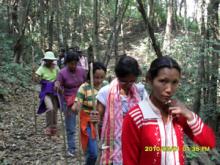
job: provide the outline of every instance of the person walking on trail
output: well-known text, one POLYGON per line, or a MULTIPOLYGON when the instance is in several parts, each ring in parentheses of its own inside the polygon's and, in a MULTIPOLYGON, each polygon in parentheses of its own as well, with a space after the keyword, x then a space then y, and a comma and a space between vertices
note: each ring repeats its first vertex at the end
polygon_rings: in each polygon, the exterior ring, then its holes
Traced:
POLYGON ((74 102, 77 91, 81 84, 85 82, 86 78, 86 75, 85 70, 77 66, 78 60, 79 62, 79 57, 77 53, 69 51, 70 52, 67 52, 65 63, 65 67, 61 69, 59 73, 58 74, 57 79, 55 83, 55 88, 58 90, 62 88, 64 92, 63 91, 64 99, 63 106, 64 108, 65 124, 67 135, 68 151, 68 155, 70 156, 74 156, 76 147, 75 144, 75 138, 76 116, 75 112, 72 112, 71 108, 74 102))
POLYGON ((193 141, 200 145, 212 148, 215 147, 215 136, 213 132, 201 119, 198 115, 191 111, 180 101, 172 98, 178 87, 181 75, 181 68, 175 60, 167 56, 163 56, 156 59, 151 63, 150 68, 147 74, 147 80, 151 87, 151 93, 152 94, 130 110, 124 120, 122 132, 122 147, 123 161, 124 165, 144 165, 148 162, 157 165, 172 165, 177 164, 184 165, 184 151, 192 151, 192 147, 184 147, 184 133, 188 135, 193 141))
POLYGON ((96 160, 98 155, 98 145, 96 136, 95 123, 92 122, 99 119, 98 114, 93 114, 92 116, 93 105, 94 107, 93 102, 98 91, 102 86, 107 85, 103 83, 106 73, 106 68, 102 63, 98 62, 94 62, 93 65, 93 70, 89 69, 89 71, 87 75, 87 81, 81 85, 78 91, 76 96, 75 103, 72 108, 73 112, 74 111, 80 110, 80 120, 81 140, 82 148, 86 156, 86 165, 95 165, 96 160), (93 80, 94 82, 91 82, 90 77, 90 72, 93 72, 93 80), (92 83, 93 83, 94 87, 94 89, 91 84, 92 83))
POLYGON ((46 112, 46 123, 45 134, 49 136, 54 136, 57 132, 57 116, 58 102, 56 93, 54 90, 54 83, 56 79, 59 69, 54 63, 57 59, 55 57, 53 52, 51 51, 47 51, 44 56, 43 60, 43 64, 39 67, 35 73, 36 73, 37 78, 41 80, 40 82, 41 86, 41 91, 39 96, 40 98, 40 104, 37 113, 40 114, 46 112))
POLYGON ((62 48, 61 47, 60 52, 57 63, 60 69, 62 69, 64 67, 65 57, 66 55, 65 50, 66 49, 62 48))
POLYGON ((76 47, 70 47, 69 50, 70 51, 78 53, 79 57, 79 62, 76 64, 81 67, 85 70, 88 71, 89 68, 88 63, 88 59, 87 58, 83 53, 78 46, 74 46, 76 47))
POLYGON ((108 85, 100 89, 97 95, 97 109, 99 112, 101 119, 99 120, 103 121, 101 136, 101 150, 102 148, 101 155, 100 164, 105 165, 121 165, 123 164, 121 148, 121 135, 122 125, 123 119, 129 109, 138 103, 141 99, 146 97, 144 96, 140 96, 139 91, 143 91, 142 94, 147 96, 147 93, 142 86, 142 90, 138 89, 135 83, 138 77, 141 73, 138 63, 135 59, 129 56, 124 56, 119 59, 115 69, 116 78, 108 85))

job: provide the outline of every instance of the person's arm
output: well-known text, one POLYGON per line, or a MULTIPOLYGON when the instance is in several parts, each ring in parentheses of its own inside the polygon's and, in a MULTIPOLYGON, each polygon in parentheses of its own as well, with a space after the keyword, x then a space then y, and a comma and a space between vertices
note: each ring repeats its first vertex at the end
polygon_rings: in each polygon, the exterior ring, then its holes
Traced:
POLYGON ((54 90, 62 94, 64 93, 64 89, 62 87, 60 81, 58 81, 56 80, 54 84, 54 90))
POLYGON ((206 146, 212 148, 214 148, 216 146, 216 142, 215 135, 212 129, 202 121, 202 119, 196 114, 192 112, 191 112, 193 116, 193 120, 189 121, 190 120, 185 120, 184 130, 183 131, 196 143, 201 146, 206 146))
POLYGON ((99 121, 102 122, 104 115, 105 110, 105 106, 99 101, 97 101, 97 103, 96 108, 99 113, 99 121))
POLYGON ((39 84, 41 80, 41 77, 39 76, 40 75, 34 74, 33 78, 34 82, 35 82, 39 84))
POLYGON ((100 123, 101 125, 104 116, 105 108, 107 100, 109 90, 109 86, 105 86, 101 88, 98 93, 96 97, 97 100, 96 109, 99 113, 100 123))
POLYGON ((40 83, 40 80, 41 82, 43 72, 42 71, 42 66, 40 66, 37 70, 34 75, 34 81, 38 83, 40 83))
POLYGON ((75 101, 71 108, 72 112, 76 113, 76 114, 81 110, 82 106, 82 105, 79 101, 75 101))
POLYGON ((72 111, 76 113, 77 113, 81 110, 83 102, 84 102, 85 98, 85 92, 86 92, 84 88, 84 84, 82 84, 79 88, 76 95, 75 101, 71 108, 72 111))
MULTIPOLYGON (((140 139, 141 139, 139 130, 134 122, 134 121, 130 114, 128 113, 125 117, 123 122, 122 131, 122 151, 123 161, 123 165, 138 165, 140 161, 140 152, 141 154, 140 139)), ((136 106, 135 108, 137 108, 136 106)))
POLYGON ((63 87, 64 83, 64 79, 61 72, 59 71, 57 75, 57 78, 54 84, 54 90, 57 91, 62 94, 64 93, 64 85, 63 87))
POLYGON ((216 144, 215 135, 211 128, 210 128, 204 123, 200 117, 193 112, 188 109, 184 104, 179 101, 177 101, 174 106, 175 107, 168 108, 172 111, 171 113, 180 117, 180 120, 183 126, 184 131, 193 141, 202 146, 208 146, 211 148, 215 147, 216 144))

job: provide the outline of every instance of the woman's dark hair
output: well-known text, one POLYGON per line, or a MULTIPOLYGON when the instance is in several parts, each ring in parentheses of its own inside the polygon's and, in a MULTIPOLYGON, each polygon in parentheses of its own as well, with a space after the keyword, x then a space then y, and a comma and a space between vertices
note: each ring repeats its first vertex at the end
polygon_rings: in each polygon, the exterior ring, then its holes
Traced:
POLYGON ((152 80, 157 76, 160 69, 165 68, 170 68, 170 69, 174 68, 178 70, 179 72, 180 73, 181 73, 181 69, 178 63, 172 58, 168 56, 162 56, 157 58, 151 63, 150 68, 147 73, 147 79, 152 80))
POLYGON ((118 78, 122 78, 127 76, 129 75, 133 75, 137 77, 141 74, 141 71, 138 64, 137 60, 132 57, 124 55, 124 56, 121 57, 116 65, 115 69, 115 73, 118 78))
POLYGON ((65 53, 65 49, 63 48, 61 48, 60 51, 61 53, 65 53))
POLYGON ((73 61, 78 62, 79 60, 79 56, 77 52, 68 51, 66 54, 65 59, 65 64, 69 63, 73 61))
POLYGON ((73 46, 75 47, 70 47, 68 50, 68 51, 73 52, 79 53, 78 54, 80 59, 81 55, 82 57, 82 52, 78 46, 73 46))
MULTIPOLYGON (((102 70, 106 73, 107 70, 103 63, 99 62, 94 62, 93 65, 93 76, 96 71, 97 70, 101 69, 102 70)), ((90 81, 90 73, 91 71, 89 66, 89 70, 87 74, 87 80, 90 81)))

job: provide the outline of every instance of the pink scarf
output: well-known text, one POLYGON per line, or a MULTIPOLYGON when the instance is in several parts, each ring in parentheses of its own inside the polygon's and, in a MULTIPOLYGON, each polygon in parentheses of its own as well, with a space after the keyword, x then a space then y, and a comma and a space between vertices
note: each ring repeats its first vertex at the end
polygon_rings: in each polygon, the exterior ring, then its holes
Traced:
MULTIPOLYGON (((107 101, 105 112, 102 129, 101 137, 102 147, 102 153, 101 157, 100 164, 105 164, 107 165, 112 163, 115 164, 122 162, 121 141, 121 134, 123 118, 122 105, 120 94, 119 83, 117 79, 115 79, 111 82, 110 87, 110 89, 107 101)), ((127 100, 128 102, 128 109, 129 109, 136 105, 140 100, 140 99, 139 95, 137 91, 137 88, 134 83, 130 89, 127 100)))

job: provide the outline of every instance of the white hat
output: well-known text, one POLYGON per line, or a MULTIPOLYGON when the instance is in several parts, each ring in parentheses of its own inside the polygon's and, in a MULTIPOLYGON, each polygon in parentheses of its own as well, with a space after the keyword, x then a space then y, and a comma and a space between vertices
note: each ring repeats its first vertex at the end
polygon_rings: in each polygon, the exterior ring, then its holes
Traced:
POLYGON ((53 52, 51 51, 49 51, 45 53, 44 56, 43 60, 57 60, 57 58, 55 58, 55 56, 53 52))

